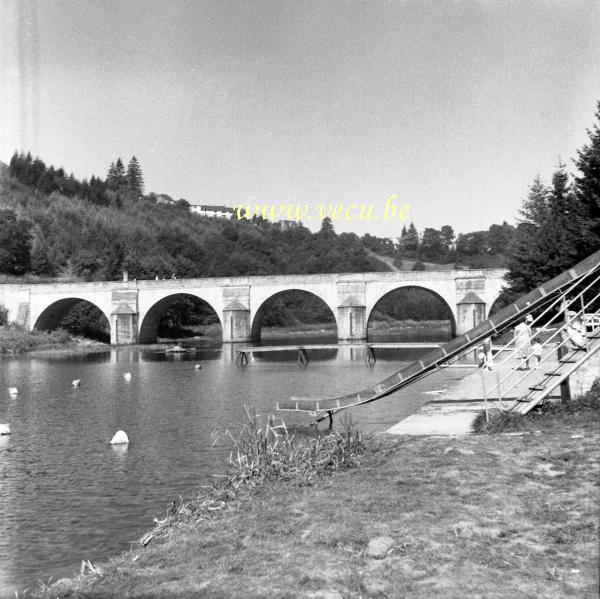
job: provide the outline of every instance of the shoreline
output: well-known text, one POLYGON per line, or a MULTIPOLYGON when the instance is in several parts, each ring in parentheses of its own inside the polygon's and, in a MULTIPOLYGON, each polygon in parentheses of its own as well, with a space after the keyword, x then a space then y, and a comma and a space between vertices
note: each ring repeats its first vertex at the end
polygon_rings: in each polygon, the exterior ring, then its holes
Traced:
POLYGON ((409 596, 424 599, 434 596, 461 597, 484 593, 489 597, 514 596, 591 597, 598 584, 598 522, 600 495, 597 481, 600 452, 600 415, 597 407, 538 416, 521 432, 457 437, 375 435, 366 440, 366 453, 356 467, 317 476, 309 486, 275 480, 255 487, 237 488, 199 507, 185 502, 133 545, 131 549, 100 564, 84 564, 80 575, 45 586, 34 597, 85 599, 125 596, 162 598, 193 596, 240 598, 274 596, 320 598, 409 596))
MULTIPOLYGON (((157 342, 145 344, 139 343, 115 346, 108 343, 87 338, 73 336, 65 342, 50 342, 39 346, 16 351, 7 346, 0 355, 0 360, 10 358, 60 355, 67 354, 99 353, 121 348, 137 348, 149 350, 164 348, 167 344, 200 342, 207 343, 222 343, 222 338, 220 334, 214 334, 185 337, 162 338, 157 342)), ((334 338, 337 343, 337 328, 329 328, 325 325, 314 325, 316 328, 304 329, 295 326, 285 327, 264 327, 261 332, 261 341, 290 338, 295 339, 317 337, 327 339, 334 338)), ((407 330, 427 332, 440 329, 440 321, 406 321, 401 324, 383 327, 373 327, 372 334, 376 335, 397 334, 407 330)), ((23 337, 30 336, 35 339, 39 334, 24 332, 23 337)), ((0 351, 3 344, 0 335, 0 351)))

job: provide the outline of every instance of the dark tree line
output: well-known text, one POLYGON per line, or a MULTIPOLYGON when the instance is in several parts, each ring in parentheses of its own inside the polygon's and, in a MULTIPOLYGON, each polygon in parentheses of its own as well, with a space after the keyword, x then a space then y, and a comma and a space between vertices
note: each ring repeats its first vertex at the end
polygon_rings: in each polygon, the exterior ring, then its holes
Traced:
POLYGON ((47 195, 57 192, 67 197, 76 197, 98 205, 105 206, 112 205, 121 206, 124 199, 129 195, 138 196, 144 193, 144 180, 139 162, 135 156, 132 157, 126 170, 120 157, 115 163, 111 163, 106 180, 92 176, 89 181, 85 180, 80 181, 71 174, 67 175, 63 168, 56 169, 52 166, 48 167, 39 157, 33 158, 31 153, 24 154, 15 152, 11 158, 9 165, 9 174, 18 181, 47 195))

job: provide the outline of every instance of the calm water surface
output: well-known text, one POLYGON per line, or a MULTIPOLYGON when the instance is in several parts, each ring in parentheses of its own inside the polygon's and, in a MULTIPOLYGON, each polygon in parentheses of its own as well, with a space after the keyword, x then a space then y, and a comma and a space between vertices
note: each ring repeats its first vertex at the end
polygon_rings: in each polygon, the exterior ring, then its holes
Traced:
MULTIPOLYGON (((257 354, 255 362, 244 369, 236 367, 234 347, 196 342, 196 353, 167 354, 163 351, 128 348, 81 356, 30 357, 0 361, 0 422, 10 422, 12 435, 0 437, 0 597, 5 598, 45 580, 74 575, 83 560, 99 561, 128 548, 153 525, 153 517, 163 517, 170 501, 189 496, 213 474, 221 472, 228 452, 226 446, 210 447, 210 432, 243 421, 243 404, 254 407, 261 415, 273 411, 277 399, 297 395, 334 395, 356 391, 385 378, 425 350, 377 350, 378 363, 371 370, 364 364, 364 349, 335 348, 310 352, 311 363, 305 371, 297 366, 295 353, 257 354), (121 428, 129 434, 130 446, 109 447, 108 443, 114 433, 121 428), (19 389, 18 399, 10 399, 6 388, 14 386, 19 389), (71 388, 73 379, 82 379, 80 388, 71 388), (131 382, 124 380, 123 373, 131 372, 131 382)), ((383 431, 432 397, 420 391, 444 387, 453 374, 446 371, 382 400, 352 411, 352 420, 364 431, 383 431)), ((277 340, 291 345, 299 340, 277 340)))

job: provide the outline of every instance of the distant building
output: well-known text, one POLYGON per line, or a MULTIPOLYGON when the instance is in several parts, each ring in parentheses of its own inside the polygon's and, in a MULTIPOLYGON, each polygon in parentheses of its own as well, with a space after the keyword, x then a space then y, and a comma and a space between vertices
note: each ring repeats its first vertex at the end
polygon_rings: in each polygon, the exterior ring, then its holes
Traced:
POLYGON ((172 197, 167 194, 159 194, 157 195, 156 196, 156 203, 173 205, 175 202, 172 197))
POLYGON ((229 219, 233 218, 235 214, 233 208, 227 206, 219 205, 190 205, 190 211, 201 216, 204 216, 212 218, 225 218, 229 219))

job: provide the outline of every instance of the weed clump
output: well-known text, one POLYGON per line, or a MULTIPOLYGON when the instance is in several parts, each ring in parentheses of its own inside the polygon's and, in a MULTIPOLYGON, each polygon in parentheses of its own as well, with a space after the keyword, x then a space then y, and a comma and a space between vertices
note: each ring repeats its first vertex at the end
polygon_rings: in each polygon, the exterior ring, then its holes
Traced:
POLYGON ((270 416, 266 424, 262 426, 256 413, 252 413, 244 406, 246 420, 237 431, 226 430, 213 433, 215 439, 222 435, 226 436, 234 447, 229 458, 228 486, 236 488, 242 485, 254 487, 271 480, 278 480, 292 483, 301 486, 310 485, 316 475, 357 466, 365 449, 360 433, 351 423, 347 423, 342 432, 333 431, 313 437, 299 437, 289 432, 283 420, 270 416))
POLYGON ((600 412, 600 378, 595 380, 591 388, 583 395, 565 404, 544 402, 531 411, 524 415, 516 414, 499 410, 493 410, 489 412, 489 421, 487 420, 484 412, 479 413, 473 424, 473 431, 477 433, 491 434, 505 432, 514 432, 530 430, 535 426, 539 426, 544 420, 557 416, 575 414, 586 411, 600 412))

